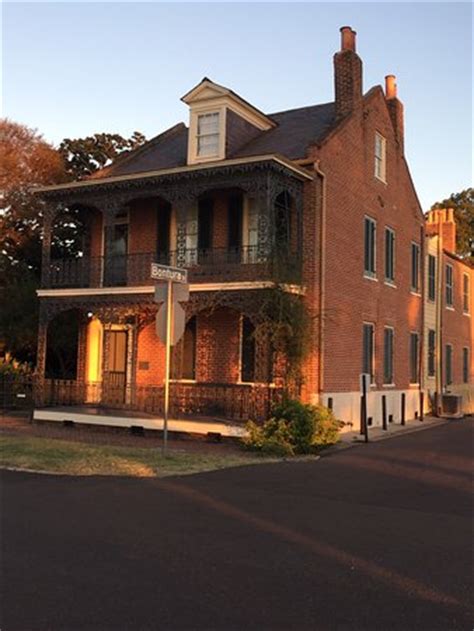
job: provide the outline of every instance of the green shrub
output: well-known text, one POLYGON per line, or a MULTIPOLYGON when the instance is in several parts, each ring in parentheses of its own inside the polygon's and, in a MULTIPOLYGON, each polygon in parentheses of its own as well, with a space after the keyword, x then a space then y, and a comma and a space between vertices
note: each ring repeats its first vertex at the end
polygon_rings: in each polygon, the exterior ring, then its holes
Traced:
POLYGON ((251 421, 246 424, 247 435, 243 440, 244 445, 249 449, 272 455, 285 456, 313 453, 319 448, 336 443, 339 437, 339 433, 342 423, 336 419, 330 410, 322 406, 315 406, 302 403, 296 400, 289 399, 273 408, 272 417, 262 425, 258 425, 251 421))

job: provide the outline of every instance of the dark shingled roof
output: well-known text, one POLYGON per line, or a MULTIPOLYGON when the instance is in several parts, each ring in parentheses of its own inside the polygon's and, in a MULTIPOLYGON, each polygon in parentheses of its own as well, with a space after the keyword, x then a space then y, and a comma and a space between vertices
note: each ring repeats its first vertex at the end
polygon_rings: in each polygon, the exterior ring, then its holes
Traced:
MULTIPOLYGON (((331 130, 335 123, 335 103, 326 103, 280 112, 268 115, 277 123, 277 127, 262 132, 227 158, 238 158, 277 153, 291 159, 305 158, 309 145, 319 141, 331 130)), ((93 178, 127 175, 176 167, 185 166, 187 162, 187 143, 188 129, 183 123, 179 123, 146 143, 141 147, 94 175, 93 178)))

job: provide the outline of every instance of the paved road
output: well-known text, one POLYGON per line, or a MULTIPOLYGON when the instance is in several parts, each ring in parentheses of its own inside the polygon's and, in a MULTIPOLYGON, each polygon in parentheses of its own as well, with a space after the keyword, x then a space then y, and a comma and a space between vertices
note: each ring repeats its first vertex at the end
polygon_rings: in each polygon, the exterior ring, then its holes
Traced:
POLYGON ((4 601, 2 631, 34 631, 200 629, 232 630, 255 629, 402 630, 473 629, 469 612, 471 581, 471 478, 472 423, 463 421, 373 444, 359 446, 315 462, 262 465, 168 480, 56 477, 4 472, 2 476, 4 601))

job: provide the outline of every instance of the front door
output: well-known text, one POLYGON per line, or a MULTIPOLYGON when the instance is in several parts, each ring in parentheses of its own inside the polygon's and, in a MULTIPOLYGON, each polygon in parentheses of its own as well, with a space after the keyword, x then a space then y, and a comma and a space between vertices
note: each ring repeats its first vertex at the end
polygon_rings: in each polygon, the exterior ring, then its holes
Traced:
POLYGON ((109 339, 108 358, 108 369, 105 375, 104 384, 105 386, 102 399, 103 403, 111 407, 123 405, 126 401, 127 367, 128 332, 124 330, 113 330, 108 332, 109 339))

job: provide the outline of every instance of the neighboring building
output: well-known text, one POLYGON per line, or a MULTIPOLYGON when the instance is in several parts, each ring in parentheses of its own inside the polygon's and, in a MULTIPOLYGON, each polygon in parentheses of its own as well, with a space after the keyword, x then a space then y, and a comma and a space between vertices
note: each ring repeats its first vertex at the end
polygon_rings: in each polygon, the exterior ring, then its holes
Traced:
POLYGON ((422 383, 424 218, 404 156, 403 105, 398 101, 394 76, 386 77, 385 93, 379 85, 363 94, 362 63, 356 52, 355 31, 343 26, 341 50, 334 55, 335 101, 266 115, 232 91, 205 78, 181 99, 189 106, 189 128, 180 123, 87 180, 37 190, 46 205, 38 353, 38 374, 45 377, 48 325, 60 313, 73 309, 79 314, 77 378, 62 384, 43 383, 45 402, 92 403, 159 413, 161 409, 165 351, 155 332, 154 286, 150 279, 150 264, 154 261, 189 268, 191 297, 186 305, 187 323, 184 338, 173 353, 172 413, 217 416, 243 420, 264 417, 288 383, 288 360, 274 346, 265 326, 270 295, 276 286, 290 304, 304 303, 310 316, 309 350, 299 394, 303 400, 331 405, 338 417, 358 427, 360 419, 360 374, 371 374, 368 402, 369 423, 380 425, 383 395, 390 421, 400 422, 402 394, 408 419, 419 414, 422 383), (73 260, 51 260, 50 247, 54 218, 63 206, 80 209, 87 231, 83 256, 73 260))
POLYGON ((425 325, 424 384, 434 409, 442 413, 442 408, 440 394, 445 393, 462 395, 464 413, 474 413, 474 359, 472 355, 474 301, 472 289, 474 282, 474 269, 470 263, 456 255, 456 226, 452 209, 431 210, 427 216, 426 232, 425 325))

